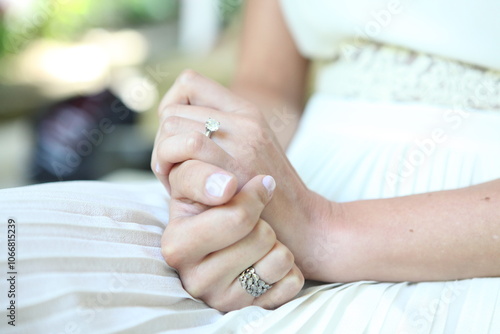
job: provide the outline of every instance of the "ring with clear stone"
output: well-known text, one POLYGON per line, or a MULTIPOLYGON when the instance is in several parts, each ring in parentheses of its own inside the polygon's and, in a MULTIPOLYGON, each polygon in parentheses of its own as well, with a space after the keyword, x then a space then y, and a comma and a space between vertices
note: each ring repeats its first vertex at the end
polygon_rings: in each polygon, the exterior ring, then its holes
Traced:
POLYGON ((246 292, 250 294, 254 297, 259 297, 272 287, 272 285, 268 284, 262 280, 260 278, 255 271, 254 267, 252 266, 243 271, 239 276, 239 280, 242 286, 246 292))
POLYGON ((209 138, 211 137, 212 133, 218 131, 220 126, 220 122, 216 121, 215 119, 209 118, 205 123, 205 135, 209 138))

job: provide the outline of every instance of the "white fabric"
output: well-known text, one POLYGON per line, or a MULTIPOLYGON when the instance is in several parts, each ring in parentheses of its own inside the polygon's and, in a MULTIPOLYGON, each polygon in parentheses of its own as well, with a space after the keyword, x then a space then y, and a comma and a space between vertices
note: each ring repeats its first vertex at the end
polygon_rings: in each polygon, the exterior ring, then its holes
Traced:
POLYGON ((358 40, 363 39, 401 46, 409 49, 442 56, 489 68, 500 69, 500 20, 498 19, 500 11, 500 2, 496 0, 443 0, 439 1, 429 0, 354 0, 350 1, 332 0, 281 0, 283 11, 300 50, 305 56, 315 59, 331 59, 340 53, 341 42, 349 42, 354 49, 358 40))
POLYGON ((425 106, 417 104, 373 103, 339 100, 324 94, 316 94, 311 98, 297 134, 289 149, 289 158, 306 184, 313 190, 332 200, 341 201, 399 196, 468 186, 500 178, 500 115, 496 112, 451 109, 425 106))
MULTIPOLYGON (((311 284, 294 300, 273 311, 252 307, 223 314, 190 297, 184 290, 175 272, 164 263, 160 251, 160 239, 168 219, 167 196, 162 186, 155 182, 143 182, 123 185, 97 182, 66 182, 0 190, 1 229, 5 231, 8 218, 14 218, 17 228, 17 317, 16 328, 6 324, 6 308, 2 306, 0 328, 2 333, 73 333, 343 333, 500 333, 500 278, 489 278, 415 284, 363 282, 348 284, 311 284)), ((302 124, 289 152, 290 159, 309 186, 328 198, 342 201, 400 195, 465 186, 500 177, 500 161, 500 116, 496 113, 480 112, 467 114, 460 123, 458 118, 444 118, 447 110, 411 105, 391 105, 358 103, 335 100, 323 95, 315 95, 310 102, 302 124), (414 140, 425 140, 437 128, 442 128, 448 139, 438 144, 423 164, 404 175, 404 161, 418 146, 414 140), (399 175, 394 181, 386 177, 392 173, 399 175)), ((0 284, 1 294, 8 290, 4 278, 0 284)), ((6 256, 1 256, 0 267, 6 268, 6 256)), ((0 249, 6 249, 5 238, 1 238, 0 249)))
MULTIPOLYGON (((167 329, 188 328, 211 322, 220 314, 193 300, 183 289, 177 275, 165 263, 160 253, 160 239, 168 218, 165 192, 158 183, 121 185, 92 182, 66 182, 3 190, 0 193, 0 211, 2 215, 2 230, 6 230, 7 218, 15 219, 17 226, 17 318, 16 327, 6 326, 6 308, 2 306, 1 332, 24 333, 46 333, 49 328, 52 333, 106 333, 127 331, 139 333, 158 332, 167 329)), ((6 291, 6 281, 1 279, 1 292, 6 291)), ((2 255, 0 265, 6 269, 6 258, 2 255)), ((1 239, 2 249, 6 249, 5 238, 1 239)))
POLYGON ((417 102, 430 105, 452 108, 469 109, 494 110, 500 111, 500 71, 489 70, 437 56, 419 53, 403 48, 369 42, 360 42, 355 50, 343 57, 322 66, 318 73, 316 80, 316 91, 349 100, 380 102, 417 102))

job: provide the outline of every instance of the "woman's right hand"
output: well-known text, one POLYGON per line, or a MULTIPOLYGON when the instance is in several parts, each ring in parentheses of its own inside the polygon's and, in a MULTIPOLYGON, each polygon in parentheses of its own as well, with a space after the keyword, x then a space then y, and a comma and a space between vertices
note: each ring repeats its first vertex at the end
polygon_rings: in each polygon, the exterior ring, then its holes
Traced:
POLYGON ((171 187, 170 220, 162 239, 162 253, 167 263, 178 271, 184 287, 193 297, 201 299, 210 306, 221 311, 229 311, 252 305, 256 305, 266 308, 275 308, 292 299, 302 288, 304 281, 303 275, 295 264, 293 256, 289 249, 276 239, 276 235, 270 225, 259 217, 271 198, 275 187, 274 179, 269 176, 259 175, 253 178, 237 193, 237 180, 235 176, 215 166, 199 161, 189 160, 181 164, 175 166, 169 176, 171 187), (238 279, 239 275, 250 266, 254 266, 256 272, 263 281, 274 286, 259 297, 254 297, 245 291, 238 279))

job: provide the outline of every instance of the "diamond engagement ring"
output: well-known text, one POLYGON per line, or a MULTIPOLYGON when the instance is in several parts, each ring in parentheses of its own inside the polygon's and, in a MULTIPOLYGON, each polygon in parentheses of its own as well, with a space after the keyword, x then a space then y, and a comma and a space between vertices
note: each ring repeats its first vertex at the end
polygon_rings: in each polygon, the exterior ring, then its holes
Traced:
POLYGON ((241 285, 245 290, 248 293, 255 297, 259 297, 260 296, 269 290, 273 286, 266 283, 257 275, 253 266, 251 266, 244 271, 240 274, 239 279, 241 285))
POLYGON ((218 131, 220 126, 220 122, 216 121, 215 119, 209 118, 205 123, 205 135, 210 138, 213 132, 214 132, 218 131))

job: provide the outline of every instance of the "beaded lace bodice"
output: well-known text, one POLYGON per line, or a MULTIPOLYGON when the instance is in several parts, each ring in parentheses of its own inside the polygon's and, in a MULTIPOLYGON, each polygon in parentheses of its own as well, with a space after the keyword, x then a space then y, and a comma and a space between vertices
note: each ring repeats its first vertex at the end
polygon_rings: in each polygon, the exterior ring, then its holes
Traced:
POLYGON ((436 56, 429 55, 391 46, 366 42, 355 46, 349 45, 342 48, 341 56, 334 62, 326 65, 319 73, 317 81, 317 89, 339 97, 370 101, 387 101, 418 102, 432 105, 463 109, 500 110, 500 72, 486 69, 436 56))

